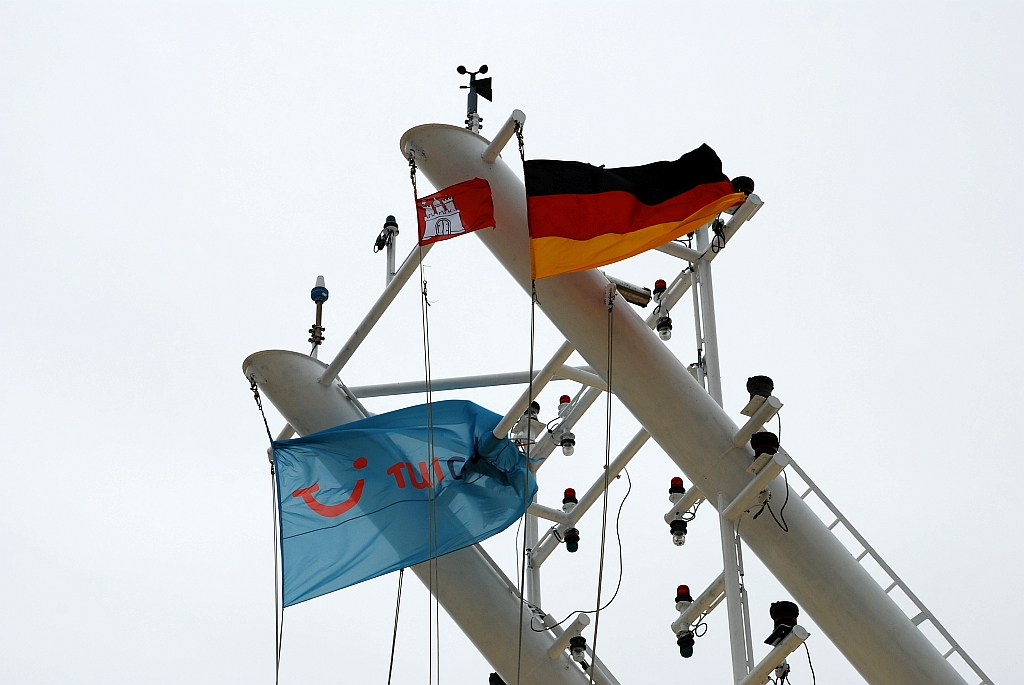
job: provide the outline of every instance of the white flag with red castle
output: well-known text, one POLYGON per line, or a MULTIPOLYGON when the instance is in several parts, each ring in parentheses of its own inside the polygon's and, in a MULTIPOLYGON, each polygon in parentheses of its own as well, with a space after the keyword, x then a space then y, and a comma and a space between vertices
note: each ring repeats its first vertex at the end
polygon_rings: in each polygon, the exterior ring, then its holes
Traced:
POLYGON ((495 224, 490 186, 486 180, 477 178, 451 186, 433 195, 417 199, 417 211, 419 238, 419 243, 423 245, 447 239, 485 228, 493 228, 495 224))

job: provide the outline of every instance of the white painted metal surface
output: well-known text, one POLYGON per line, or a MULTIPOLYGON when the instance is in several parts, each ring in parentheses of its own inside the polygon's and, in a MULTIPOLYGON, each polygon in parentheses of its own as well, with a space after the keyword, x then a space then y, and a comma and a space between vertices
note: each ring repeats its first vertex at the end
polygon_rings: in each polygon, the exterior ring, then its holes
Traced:
MULTIPOLYGON (((522 659, 518 653, 521 603, 516 584, 510 581, 480 546, 476 545, 440 557, 435 561, 438 581, 435 585, 430 582, 429 561, 411 568, 424 584, 431 588, 439 603, 507 683, 550 685, 584 685, 590 678, 565 654, 554 662, 547 655, 560 632, 536 632, 530 628, 531 611, 526 607, 521 637, 522 659)), ((282 351, 266 351, 250 355, 243 363, 243 373, 256 380, 262 394, 270 400, 301 436, 362 418, 361 414, 341 390, 339 381, 325 388, 318 382, 327 367, 324 363, 299 353, 282 351)))
POLYGON ((344 366, 355 352, 408 280, 418 268, 421 260, 431 249, 432 243, 421 247, 414 247, 405 261, 361 322, 327 368, 320 380, 321 385, 328 386, 334 381, 344 366))
POLYGON ((809 635, 807 631, 801 625, 796 625, 784 639, 769 652, 762 661, 758 663, 748 675, 740 681, 738 685, 766 685, 773 670, 790 654, 806 641, 809 635))
MULTIPOLYGON (((741 531, 744 540, 871 685, 960 685, 963 680, 802 501, 792 498, 786 513, 791 532, 785 533, 771 520, 745 521, 741 531)), ((752 479, 746 470, 752 458, 749 448, 731 444, 738 428, 630 308, 619 306, 614 308, 614 387, 617 395, 674 461, 703 492, 724 493, 731 501, 752 479)), ((530 283, 524 188, 500 158, 488 166, 480 157, 488 142, 462 129, 444 125, 426 125, 409 130, 400 142, 403 155, 415 150, 421 172, 438 188, 476 177, 487 178, 492 188, 497 230, 477 233, 498 260, 528 293, 530 283)), ((605 376, 607 314, 603 299, 608 280, 591 270, 553 277, 537 282, 538 297, 545 314, 599 374, 605 376)), ((768 488, 780 499, 786 486, 777 478, 768 488)))

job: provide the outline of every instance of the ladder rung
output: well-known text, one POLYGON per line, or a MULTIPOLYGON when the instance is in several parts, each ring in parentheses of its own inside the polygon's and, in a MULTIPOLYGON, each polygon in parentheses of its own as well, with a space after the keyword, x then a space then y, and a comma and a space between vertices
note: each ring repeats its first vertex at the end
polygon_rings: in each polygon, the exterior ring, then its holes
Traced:
POLYGON ((897 581, 893 581, 885 590, 885 593, 888 594, 891 590, 897 586, 897 581))
POLYGON ((860 561, 868 554, 868 550, 865 548, 861 553, 860 555, 856 557, 856 561, 860 561))
POLYGON ((927 619, 927 614, 923 611, 910 620, 916 626, 918 626, 927 619))
POLYGON ((828 526, 828 530, 833 530, 838 523, 840 523, 841 519, 837 518, 833 523, 828 526))
POLYGON ((813 487, 808 487, 806 491, 800 496, 801 499, 805 499, 807 495, 811 493, 813 491, 813 487))
POLYGON ((956 651, 956 647, 951 647, 943 656, 943 658, 947 658, 951 655, 956 651))

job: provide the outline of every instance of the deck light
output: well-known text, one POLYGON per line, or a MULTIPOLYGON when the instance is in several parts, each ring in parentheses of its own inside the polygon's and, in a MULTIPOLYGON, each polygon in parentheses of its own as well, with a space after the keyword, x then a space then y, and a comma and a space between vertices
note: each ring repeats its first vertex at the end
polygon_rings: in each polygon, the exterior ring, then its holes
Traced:
POLYGON ((771 646, 775 646, 792 631, 792 629, 797 623, 797 619, 799 615, 799 608, 795 603, 788 601, 773 602, 770 606, 770 615, 774 622, 774 630, 764 642, 771 646))
POLYGON ((683 546, 685 543, 685 538, 687 531, 687 522, 680 519, 675 519, 669 523, 673 542, 677 546, 683 546))

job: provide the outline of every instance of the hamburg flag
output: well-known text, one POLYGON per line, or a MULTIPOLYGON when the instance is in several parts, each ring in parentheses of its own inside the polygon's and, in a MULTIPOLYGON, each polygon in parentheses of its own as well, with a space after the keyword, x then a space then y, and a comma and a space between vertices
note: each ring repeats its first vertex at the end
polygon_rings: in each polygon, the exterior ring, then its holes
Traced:
POLYGON ((435 194, 417 199, 417 211, 419 238, 419 244, 422 245, 458 236, 484 228, 494 227, 493 205, 489 183, 485 179, 476 178, 450 186, 435 194))
POLYGON ((295 439, 273 442, 273 449, 280 520, 283 606, 291 605, 475 544, 500 532, 519 519, 538 488, 522 454, 508 438, 495 438, 492 432, 502 417, 468 401, 450 401, 420 405, 382 414, 295 439))
POLYGON ((674 161, 662 161, 641 166, 604 169, 580 162, 549 160, 529 160, 524 163, 529 225, 532 274, 534 279, 598 267, 630 257, 692 232, 713 219, 724 210, 742 203, 745 199, 722 172, 721 160, 709 146, 703 145, 674 161))

